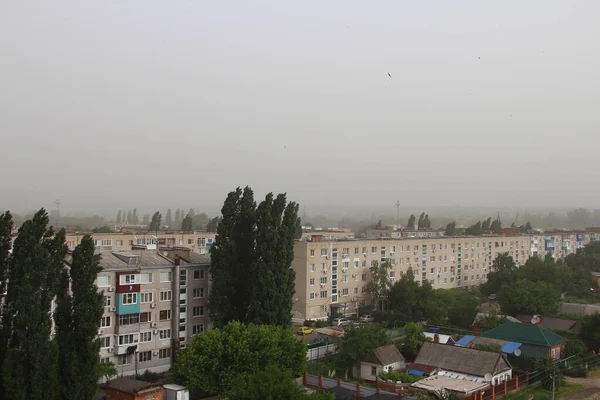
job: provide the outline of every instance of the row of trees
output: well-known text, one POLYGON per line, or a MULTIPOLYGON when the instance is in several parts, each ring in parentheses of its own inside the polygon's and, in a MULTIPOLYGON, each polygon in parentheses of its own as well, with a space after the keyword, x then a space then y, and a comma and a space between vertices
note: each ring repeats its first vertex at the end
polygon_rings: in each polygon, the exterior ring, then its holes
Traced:
POLYGON ((431 222, 429 218, 429 215, 424 212, 420 214, 417 224, 416 228, 415 225, 416 218, 414 214, 410 215, 407 223, 407 227, 408 229, 412 229, 419 228, 417 229, 431 228, 431 222))
MULTIPOLYGON (((211 219, 204 213, 196 214, 192 207, 186 215, 182 209, 177 209, 173 220, 171 209, 168 209, 165 216, 164 226, 171 229, 179 227, 184 231, 202 230, 206 230, 210 232, 216 232, 217 227, 221 217, 218 216, 211 219)), ((153 215, 145 214, 142 219, 142 224, 147 225, 149 231, 160 231, 163 227, 163 223, 162 214, 157 210, 153 215)), ((126 212, 119 210, 116 218, 116 224, 126 223, 139 224, 139 219, 137 215, 137 209, 126 212)))
POLYGON ((11 232, 13 224, 11 215, 8 211, 0 216, 0 292, 6 292, 1 310, 0 341, 0 367, 2 371, 0 385, 0 399, 93 399, 100 376, 98 328, 102 312, 102 299, 94 283, 99 269, 99 258, 94 255, 94 244, 91 236, 85 236, 78 247, 74 250, 69 268, 63 267, 67 249, 64 230, 56 232, 50 227, 48 214, 43 209, 22 224, 11 250, 11 232), (53 314, 49 313, 54 298, 56 298, 56 308, 53 314), (52 336, 52 323, 54 319, 56 333, 52 336))

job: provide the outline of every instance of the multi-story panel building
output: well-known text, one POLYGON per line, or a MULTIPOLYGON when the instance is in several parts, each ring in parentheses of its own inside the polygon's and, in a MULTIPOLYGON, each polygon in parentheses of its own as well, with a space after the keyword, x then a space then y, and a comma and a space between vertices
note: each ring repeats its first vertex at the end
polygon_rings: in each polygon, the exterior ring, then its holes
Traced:
POLYGON ((113 362, 117 368, 120 375, 127 375, 146 370, 161 372, 169 370, 176 350, 186 345, 193 336, 211 328, 207 308, 209 285, 208 267, 210 263, 209 256, 196 253, 187 248, 177 247, 161 247, 156 250, 138 249, 134 247, 130 252, 103 251, 101 262, 102 271, 98 274, 97 283, 98 289, 104 293, 104 310, 99 330, 101 345, 100 355, 102 362, 113 362))
POLYGON ((349 315, 354 314, 359 306, 370 300, 365 288, 371 279, 370 267, 376 262, 381 263, 389 260, 392 266, 388 273, 392 281, 399 278, 411 268, 419 281, 429 281, 435 289, 464 288, 485 283, 493 261, 499 253, 507 253, 513 257, 517 265, 523 265, 530 255, 530 237, 526 235, 498 236, 390 239, 378 240, 367 239, 357 240, 324 240, 319 236, 295 242, 295 255, 292 267, 296 273, 295 294, 293 310, 293 319, 298 322, 307 319, 325 319, 331 313, 341 312, 349 315))
MULTIPOLYGON (((97 250, 106 251, 129 251, 135 246, 145 246, 149 249, 155 250, 160 246, 184 246, 195 252, 202 254, 208 254, 208 251, 214 243, 215 237, 215 232, 160 232, 156 233, 148 232, 143 232, 139 233, 96 233, 92 234, 97 250)), ((74 249, 80 242, 84 234, 68 234, 66 240, 69 249, 74 249)))
POLYGON ((530 252, 532 256, 538 256, 543 257, 547 254, 551 254, 556 259, 562 259, 570 254, 574 253, 592 241, 597 240, 600 236, 594 232, 589 230, 547 230, 542 233, 531 234, 531 247, 530 252))

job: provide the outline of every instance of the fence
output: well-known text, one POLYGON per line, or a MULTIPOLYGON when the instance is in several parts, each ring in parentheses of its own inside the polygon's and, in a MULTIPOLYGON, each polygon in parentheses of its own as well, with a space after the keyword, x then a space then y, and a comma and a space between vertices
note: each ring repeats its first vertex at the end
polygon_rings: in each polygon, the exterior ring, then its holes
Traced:
POLYGON ((480 393, 474 393, 466 397, 465 396, 465 400, 494 400, 502 396, 507 394, 514 393, 526 387, 529 382, 528 376, 527 374, 514 377, 512 379, 491 387, 480 393))
POLYGON ((307 361, 310 361, 317 360, 324 357, 329 354, 334 353, 335 353, 336 349, 336 345, 334 344, 330 344, 328 345, 324 345, 319 347, 311 348, 307 350, 307 361))
POLYGON ((303 382, 303 386, 317 390, 324 390, 338 388, 343 388, 349 393, 354 392, 354 396, 357 398, 363 398, 375 395, 376 394, 395 395, 391 392, 385 392, 378 388, 379 389, 364 387, 359 384, 342 381, 309 374, 305 373, 302 378, 303 382))

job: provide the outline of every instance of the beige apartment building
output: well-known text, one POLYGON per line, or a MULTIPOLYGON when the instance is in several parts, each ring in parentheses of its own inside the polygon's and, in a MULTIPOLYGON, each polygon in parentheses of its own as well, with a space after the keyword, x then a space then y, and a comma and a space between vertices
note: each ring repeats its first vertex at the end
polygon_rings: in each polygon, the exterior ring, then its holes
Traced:
MULTIPOLYGON (((210 247, 214 244, 216 233, 212 232, 160 232, 156 233, 148 232, 141 232, 139 233, 94 233, 92 234, 97 250, 102 251, 126 251, 130 250, 135 246, 146 246, 149 250, 156 249, 160 246, 184 246, 195 252, 202 254, 207 254, 210 247)), ((67 235, 66 240, 69 249, 74 249, 80 242, 85 233, 79 234, 71 234, 67 235)))
POLYGON ((513 257, 517 265, 522 265, 530 256, 531 240, 529 235, 508 236, 454 237, 428 238, 335 240, 324 240, 317 235, 295 243, 295 255, 292 267, 296 273, 295 292, 293 311, 293 322, 300 322, 306 319, 326 319, 330 313, 355 314, 359 306, 371 300, 364 289, 371 280, 370 267, 375 262, 384 262, 388 259, 392 266, 389 275, 391 280, 399 279, 411 267, 419 281, 429 281, 435 289, 465 288, 485 283, 493 261, 499 253, 507 253, 513 257))
POLYGON ((209 270, 210 258, 182 247, 160 247, 156 250, 138 249, 127 251, 101 251, 101 270, 97 279, 97 285, 104 297, 104 310, 98 334, 101 341, 100 357, 102 362, 113 362, 119 375, 130 375, 148 370, 155 372, 163 372, 170 369, 175 351, 189 343, 193 336, 213 327, 208 316, 207 302, 209 290, 209 270))

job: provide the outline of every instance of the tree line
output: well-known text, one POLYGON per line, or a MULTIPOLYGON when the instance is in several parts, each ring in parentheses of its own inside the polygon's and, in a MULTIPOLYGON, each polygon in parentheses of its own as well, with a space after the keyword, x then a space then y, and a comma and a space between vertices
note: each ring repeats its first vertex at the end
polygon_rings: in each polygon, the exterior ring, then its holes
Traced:
MULTIPOLYGON (((173 215, 171 209, 167 209, 164 220, 160 211, 157 211, 151 215, 148 213, 143 215, 141 224, 147 226, 149 231, 154 231, 180 229, 185 232, 190 232, 196 230, 205 230, 211 232, 215 232, 222 217, 218 216, 211 218, 205 213, 196 213, 194 208, 190 208, 186 214, 184 210, 178 208, 173 215)), ((115 220, 116 224, 128 224, 139 225, 140 223, 136 207, 133 211, 129 210, 127 212, 119 209, 115 220)))
POLYGON ((0 366, 2 373, 0 383, 0 398, 9 400, 76 399, 93 399, 97 389, 97 382, 101 376, 99 357, 100 344, 97 333, 103 309, 102 297, 94 283, 99 269, 99 256, 94 255, 94 241, 87 234, 74 251, 69 266, 64 266, 67 253, 64 230, 55 232, 49 223, 49 216, 43 208, 21 225, 13 244, 11 236, 13 221, 10 211, 0 215, 0 293, 6 293, 0 312, 0 366), (54 301, 54 313, 49 313, 54 301), (52 333, 53 321, 55 329, 52 333))

